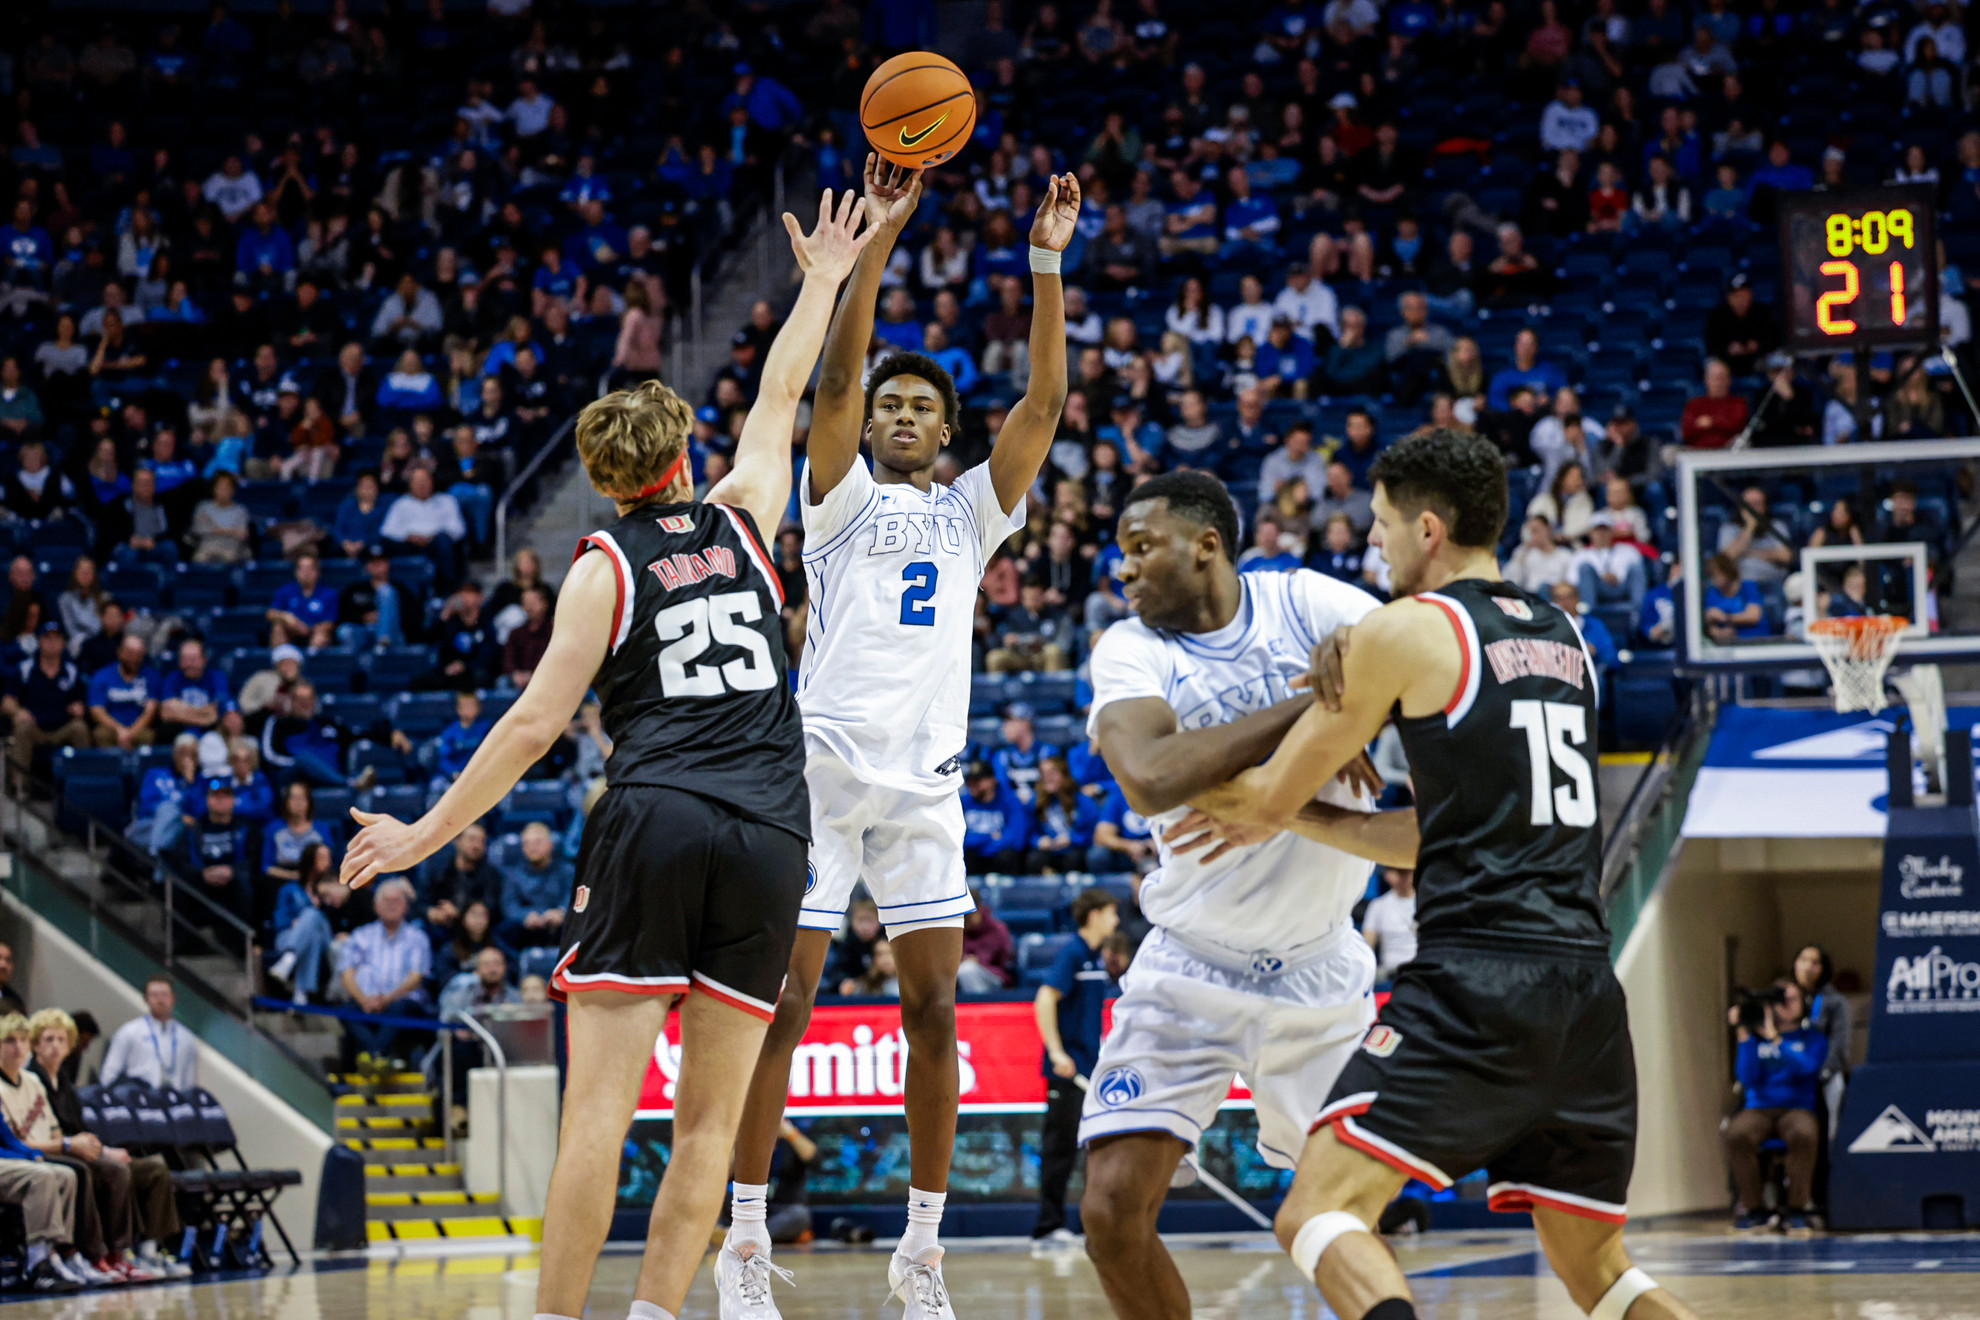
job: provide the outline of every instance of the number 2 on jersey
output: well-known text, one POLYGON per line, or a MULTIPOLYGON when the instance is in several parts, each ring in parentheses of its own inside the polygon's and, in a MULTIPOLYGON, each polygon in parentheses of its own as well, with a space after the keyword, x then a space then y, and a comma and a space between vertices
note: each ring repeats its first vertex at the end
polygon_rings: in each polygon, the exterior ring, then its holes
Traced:
POLYGON ((1531 825, 1552 827, 1557 821, 1564 826, 1584 828, 1594 825, 1597 817, 1596 796, 1590 765, 1584 754, 1568 744, 1585 744, 1587 736, 1585 708, 1575 704, 1518 699, 1511 703, 1510 726, 1525 732, 1530 759, 1531 783, 1531 825), (1557 765, 1573 782, 1555 788, 1552 770, 1557 765))
POLYGON ((762 618, 762 605, 755 591, 738 591, 715 596, 691 599, 659 611, 655 618, 656 633, 663 646, 657 659, 663 694, 669 698, 721 696, 725 691, 761 691, 776 685, 776 671, 763 636, 748 625, 762 618), (744 656, 721 664, 693 662, 716 644, 743 650, 744 656))
POLYGON ((903 569, 902 578, 907 585, 901 600, 900 621, 903 625, 932 626, 935 620, 935 609, 931 602, 937 590, 938 570, 934 562, 918 561, 909 564, 903 569))

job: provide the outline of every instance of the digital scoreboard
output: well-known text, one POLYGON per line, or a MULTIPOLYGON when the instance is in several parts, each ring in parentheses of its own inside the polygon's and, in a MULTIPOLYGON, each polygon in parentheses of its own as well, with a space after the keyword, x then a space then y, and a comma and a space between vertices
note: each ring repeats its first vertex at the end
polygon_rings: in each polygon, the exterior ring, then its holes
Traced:
POLYGON ((1783 317, 1788 348, 1802 352, 1834 352, 1857 347, 1937 347, 1939 336, 1937 246, 1932 188, 1906 185, 1847 192, 1814 192, 1782 195, 1778 202, 1784 293, 1783 317))

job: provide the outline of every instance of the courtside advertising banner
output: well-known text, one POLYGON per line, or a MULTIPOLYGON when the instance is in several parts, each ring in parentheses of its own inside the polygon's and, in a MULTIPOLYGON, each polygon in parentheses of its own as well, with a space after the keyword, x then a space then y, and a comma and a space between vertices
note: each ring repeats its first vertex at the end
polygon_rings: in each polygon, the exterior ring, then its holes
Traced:
MULTIPOLYGON (((816 1006, 806 1033, 793 1058, 787 1113, 791 1118, 901 1114, 907 1047, 897 1003, 816 1006)), ((1042 1046, 1031 1002, 983 1002, 957 1005, 961 1113, 1042 1113, 1046 1096, 1041 1064, 1042 1046)), ((637 1118, 670 1118, 679 1063, 678 1019, 672 1016, 647 1074, 637 1118)), ((1250 1108, 1250 1092, 1238 1078, 1225 1107, 1250 1108)), ((1107 1005, 1106 1026, 1111 1027, 1112 1002, 1107 1005)))

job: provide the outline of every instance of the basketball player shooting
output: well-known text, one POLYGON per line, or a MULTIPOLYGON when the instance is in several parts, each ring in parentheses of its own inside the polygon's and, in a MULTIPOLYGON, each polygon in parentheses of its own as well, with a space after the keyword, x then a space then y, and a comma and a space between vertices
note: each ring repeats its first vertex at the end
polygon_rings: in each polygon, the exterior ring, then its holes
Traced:
POLYGON ((630 1320, 674 1320, 713 1230, 744 1096, 788 961, 804 884, 809 820, 798 713, 786 677, 778 582, 757 529, 775 529, 790 497, 792 435, 799 399, 816 360, 838 286, 874 235, 850 191, 835 211, 828 189, 812 235, 784 216, 805 280, 792 311, 768 353, 758 397, 738 440, 732 471, 699 503, 686 461, 692 409, 658 380, 589 403, 577 419, 577 449, 593 486, 617 504, 620 521, 581 540, 558 604, 550 647, 535 676, 435 806, 414 823, 364 811, 340 874, 352 888, 411 869, 492 809, 567 727, 594 684, 614 750, 606 768, 610 787, 588 816, 552 991, 569 999, 569 1070, 556 1160, 545 1209, 536 1320, 582 1317, 594 1267, 612 1218, 622 1145, 667 1014, 679 1002, 682 1045, 671 1156, 655 1202, 630 1320))
POLYGON ((1276 1224, 1280 1242, 1344 1320, 1415 1320, 1403 1273, 1370 1227, 1410 1177, 1439 1188, 1484 1167, 1492 1209, 1531 1212, 1549 1262, 1576 1304, 1597 1320, 1681 1320, 1694 1314, 1631 1264, 1622 1239, 1636 1134, 1636 1085, 1626 1006, 1609 961, 1610 939, 1599 898, 1600 836, 1589 743, 1596 730, 1596 671, 1574 622, 1558 608, 1501 580, 1496 553, 1509 499, 1502 458, 1487 439, 1437 430, 1402 441, 1375 461, 1372 539, 1390 562, 1397 599, 1359 621, 1342 643, 1339 686, 1316 673, 1321 695, 1266 762, 1191 800, 1199 810, 1167 832, 1174 847, 1224 849, 1229 829, 1286 828, 1386 865, 1416 868, 1419 956, 1397 973, 1391 997, 1316 1118, 1276 1224), (1358 814, 1312 800, 1379 732, 1394 711, 1418 802, 1413 811, 1358 814))
POLYGON ((960 756, 966 746, 973 617, 981 576, 997 548, 1025 522, 1025 500, 1054 438, 1068 383, 1060 260, 1078 218, 1081 190, 1071 173, 1052 179, 1030 229, 1033 311, 1028 392, 1013 406, 988 459, 945 486, 932 480, 938 457, 957 435, 960 405, 952 379, 937 362, 914 352, 889 356, 861 383, 882 273, 922 194, 920 174, 886 167, 869 155, 865 175, 867 212, 878 231, 856 266, 826 344, 800 496, 811 604, 798 700, 803 713, 805 772, 811 795, 811 868, 787 979, 756 1072, 737 1141, 731 1230, 716 1264, 722 1320, 775 1320, 765 1200, 779 1123, 787 1102, 792 1056, 809 1020, 826 955, 857 882, 866 881, 893 943, 908 1052, 903 1096, 912 1149, 907 1231, 889 1262, 889 1288, 905 1305, 906 1320, 954 1320, 942 1275, 939 1233, 956 1130, 959 1088, 955 1001, 964 915, 973 909, 964 867, 960 756), (872 468, 860 459, 862 438, 871 446, 872 468))

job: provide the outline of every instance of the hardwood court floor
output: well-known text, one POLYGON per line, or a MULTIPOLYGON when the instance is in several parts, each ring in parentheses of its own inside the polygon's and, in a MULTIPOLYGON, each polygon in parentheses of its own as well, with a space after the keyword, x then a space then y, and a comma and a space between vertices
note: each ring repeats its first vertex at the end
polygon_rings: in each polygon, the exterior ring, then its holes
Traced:
MULTIPOLYGON (((1733 1238, 1717 1233, 1653 1231, 1631 1235, 1635 1258, 1710 1320, 1980 1320, 1980 1235, 1881 1235, 1807 1240, 1733 1238)), ((338 1260, 258 1278, 92 1294, 56 1301, 24 1301, 3 1308, 7 1320, 122 1320, 528 1320, 533 1311, 534 1256, 338 1260)), ((1535 1255, 1530 1233, 1435 1234, 1398 1246, 1425 1320, 1580 1320, 1581 1315, 1535 1255)), ((1103 1320, 1109 1313, 1091 1268, 1077 1252, 1037 1260, 1021 1245, 953 1245, 946 1270, 959 1320, 1103 1320)), ((1322 1320, 1328 1313, 1283 1255, 1260 1237, 1185 1241, 1175 1250, 1201 1320, 1322 1320)), ((777 1259, 797 1272, 798 1288, 778 1287, 785 1320, 871 1320, 880 1315, 885 1264, 879 1251, 783 1250, 777 1259)), ((612 1253, 600 1263, 588 1314, 601 1320, 624 1317, 638 1258, 612 1253)), ((705 1268, 681 1320, 713 1320, 715 1297, 705 1268)))

